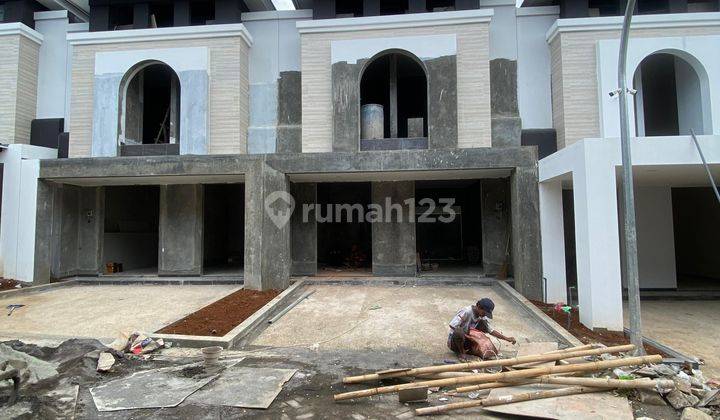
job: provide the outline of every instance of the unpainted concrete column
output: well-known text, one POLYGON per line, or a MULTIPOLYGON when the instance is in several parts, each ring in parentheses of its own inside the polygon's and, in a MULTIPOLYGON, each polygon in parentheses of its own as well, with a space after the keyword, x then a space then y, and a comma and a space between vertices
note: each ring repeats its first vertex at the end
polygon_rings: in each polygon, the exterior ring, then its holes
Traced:
POLYGON ((521 146, 522 123, 519 114, 517 94, 517 61, 505 59, 495 59, 490 61, 491 103, 491 142, 493 147, 506 147, 521 146))
POLYGON ((203 239, 203 186, 197 183, 191 185, 166 185, 160 186, 158 272, 160 276, 178 275, 202 275, 203 239))
POLYGON ((49 283, 51 279, 51 275, 53 248, 53 215, 55 195, 55 185, 46 181, 38 180, 36 212, 35 250, 33 274, 33 284, 39 285, 49 283))
POLYGON ((292 262, 291 275, 315 275, 317 271, 317 224, 315 212, 315 207, 309 207, 317 202, 317 183, 293 183, 291 186, 291 191, 296 203, 296 207, 291 219, 291 248, 292 262), (308 211, 303 210, 307 204, 308 211))
POLYGON ((104 230, 104 208, 105 196, 103 187, 83 187, 80 192, 80 199, 78 229, 78 274, 83 275, 96 275, 102 272, 102 249, 104 230))
POLYGON ((481 196, 482 254, 483 268, 486 275, 491 276, 497 275, 503 263, 508 262, 510 234, 509 229, 509 184, 508 179, 482 179, 481 184, 481 196))
POLYGON ((244 284, 245 288, 255 290, 284 289, 289 286, 291 260, 290 237, 290 225, 291 211, 295 208, 294 201, 289 193, 289 182, 285 174, 276 170, 263 161, 254 162, 246 176, 245 249, 244 284))
POLYGON ((401 182, 372 182, 371 202, 375 205, 379 205, 382 209, 383 221, 372 223, 372 269, 374 275, 383 276, 411 276, 416 274, 416 238, 415 221, 411 219, 412 214, 405 200, 413 199, 415 195, 415 181, 403 181, 401 182))
POLYGON ((540 219, 541 227, 543 275, 546 281, 544 302, 567 302, 565 256, 565 244, 563 218, 562 181, 549 181, 539 184, 540 219))
POLYGON ((513 276, 515 280, 515 288, 529 299, 542 300, 542 277, 539 210, 538 185, 538 171, 537 166, 532 167, 519 167, 515 169, 510 181, 511 202, 512 239, 511 243, 513 267, 513 276))

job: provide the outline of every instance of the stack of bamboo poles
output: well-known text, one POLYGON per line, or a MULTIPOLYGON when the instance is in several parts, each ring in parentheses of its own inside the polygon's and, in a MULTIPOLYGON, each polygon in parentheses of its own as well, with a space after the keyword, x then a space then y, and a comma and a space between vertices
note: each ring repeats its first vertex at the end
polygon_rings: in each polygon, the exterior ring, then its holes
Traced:
POLYGON ((591 344, 547 353, 513 358, 471 362, 458 364, 387 370, 365 375, 344 378, 342 383, 353 384, 395 378, 415 378, 415 382, 366 389, 333 395, 335 401, 347 400, 397 392, 410 389, 436 387, 456 387, 455 394, 481 390, 537 383, 568 385, 566 388, 542 390, 499 397, 467 401, 417 409, 415 414, 422 415, 443 413, 451 410, 474 407, 486 407, 547 398, 617 389, 668 389, 674 387, 673 381, 644 379, 628 380, 576 377, 581 374, 620 367, 659 363, 662 359, 660 355, 619 358, 612 360, 527 368, 512 370, 514 366, 531 363, 560 362, 570 359, 633 351, 635 347, 631 345, 595 348, 591 344), (495 367, 512 369, 506 372, 490 373, 475 373, 470 371, 495 367), (574 375, 569 377, 559 375, 574 375))

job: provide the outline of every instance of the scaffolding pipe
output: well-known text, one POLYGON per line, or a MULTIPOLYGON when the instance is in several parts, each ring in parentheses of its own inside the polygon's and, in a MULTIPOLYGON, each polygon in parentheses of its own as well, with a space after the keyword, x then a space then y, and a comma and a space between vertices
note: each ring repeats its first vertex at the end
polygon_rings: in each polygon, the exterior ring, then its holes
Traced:
POLYGON ((713 177, 709 166, 707 163, 698 141, 694 132, 691 128, 691 136, 694 143, 697 149, 708 176, 712 187, 716 197, 720 204, 720 194, 717 187, 713 177))
POLYGON ((624 218, 623 234, 624 258, 622 269, 628 288, 628 302, 630 323, 630 342, 636 346, 635 351, 637 355, 645 354, 643 343, 640 307, 640 300, 637 251, 637 236, 635 216, 635 207, 630 139, 627 104, 627 89, 626 71, 627 51, 630 26, 635 5, 635 0, 628 0, 625 13, 621 36, 618 69, 620 119, 622 160, 623 186, 622 206, 624 218))

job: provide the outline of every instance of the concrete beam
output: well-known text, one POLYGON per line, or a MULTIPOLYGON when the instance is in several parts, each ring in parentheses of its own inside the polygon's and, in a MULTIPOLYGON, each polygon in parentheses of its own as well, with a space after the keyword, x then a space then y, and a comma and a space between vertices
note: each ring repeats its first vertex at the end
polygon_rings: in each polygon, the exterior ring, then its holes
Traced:
POLYGON ((203 243, 203 187, 200 183, 191 185, 160 185, 159 238, 158 263, 158 275, 162 276, 177 275, 202 275, 203 243))
POLYGON ((372 182, 371 202, 383 209, 383 221, 372 223, 372 270, 374 275, 381 276, 412 276, 416 274, 416 233, 414 220, 411 220, 411 215, 405 200, 415 198, 415 181, 403 181, 401 182, 372 182))

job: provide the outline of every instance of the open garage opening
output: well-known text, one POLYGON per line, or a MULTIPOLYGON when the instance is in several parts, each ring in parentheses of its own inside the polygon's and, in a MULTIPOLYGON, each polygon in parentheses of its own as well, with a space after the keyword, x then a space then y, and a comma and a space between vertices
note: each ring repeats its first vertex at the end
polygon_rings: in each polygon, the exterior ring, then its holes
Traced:
POLYGON ((372 227, 363 216, 367 213, 371 198, 371 184, 367 182, 354 182, 350 183, 317 183, 317 202, 318 206, 316 210, 317 230, 317 251, 318 271, 319 275, 371 275, 372 255, 372 227), (353 206, 357 209, 359 205, 363 214, 359 216, 357 210, 345 210, 353 206))
POLYGON ((434 181, 416 181, 415 189, 416 199, 416 248, 421 267, 421 272, 425 274, 437 274, 448 275, 455 274, 464 275, 469 274, 474 275, 483 273, 482 262, 481 182, 477 180, 438 180, 434 181))
POLYGON ((155 275, 158 271, 159 215, 159 186, 113 186, 105 188, 105 213, 103 243, 103 261, 106 274, 119 273, 145 275, 155 275))
POLYGON ((245 193, 244 183, 236 184, 213 184, 204 186, 203 222, 204 226, 203 251, 203 275, 235 275, 242 274, 244 261, 245 193))

